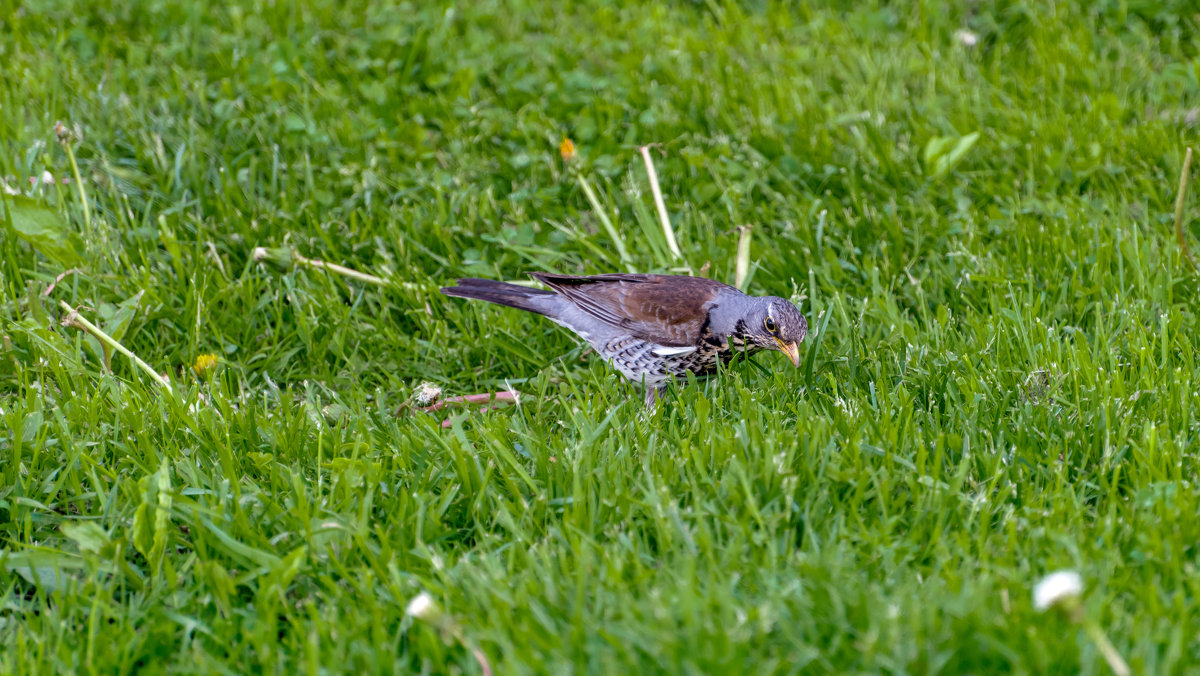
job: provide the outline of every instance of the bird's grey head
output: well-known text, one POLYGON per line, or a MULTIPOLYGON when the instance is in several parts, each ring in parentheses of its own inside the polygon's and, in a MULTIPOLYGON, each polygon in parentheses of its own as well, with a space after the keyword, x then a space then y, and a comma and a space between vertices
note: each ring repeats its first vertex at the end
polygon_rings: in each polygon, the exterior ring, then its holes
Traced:
POLYGON ((778 350, 788 355, 794 366, 799 366, 798 344, 804 339, 808 328, 805 318, 791 302, 779 297, 760 297, 745 318, 745 339, 760 348, 778 350))

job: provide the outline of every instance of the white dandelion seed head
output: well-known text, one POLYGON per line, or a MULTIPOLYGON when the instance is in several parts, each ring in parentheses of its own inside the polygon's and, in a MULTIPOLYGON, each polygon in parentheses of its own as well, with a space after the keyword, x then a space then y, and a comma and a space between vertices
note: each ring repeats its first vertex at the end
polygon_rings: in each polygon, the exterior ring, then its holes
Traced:
POLYGON ((441 399, 443 391, 441 387, 429 382, 422 382, 415 395, 415 401, 417 405, 423 407, 432 405, 441 399))
POLYGON ((1034 588, 1034 606, 1039 611, 1044 611, 1061 603, 1065 600, 1081 596, 1083 589, 1083 582, 1079 573, 1069 570, 1065 570, 1046 575, 1034 588))
POLYGON ((433 597, 427 592, 423 591, 411 600, 406 608, 405 613, 407 615, 423 621, 434 622, 441 615, 441 611, 433 597))

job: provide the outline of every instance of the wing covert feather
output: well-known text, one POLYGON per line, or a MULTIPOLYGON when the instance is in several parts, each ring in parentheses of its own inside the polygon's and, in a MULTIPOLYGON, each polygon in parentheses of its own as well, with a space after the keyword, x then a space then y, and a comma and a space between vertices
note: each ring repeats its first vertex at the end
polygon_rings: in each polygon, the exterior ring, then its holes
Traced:
POLYGON ((542 282, 592 316, 607 323, 626 329, 635 337, 667 347, 696 346, 715 299, 722 291, 735 288, 713 280, 688 276, 629 274, 611 274, 588 276, 576 276, 545 273, 530 273, 534 278, 542 282))

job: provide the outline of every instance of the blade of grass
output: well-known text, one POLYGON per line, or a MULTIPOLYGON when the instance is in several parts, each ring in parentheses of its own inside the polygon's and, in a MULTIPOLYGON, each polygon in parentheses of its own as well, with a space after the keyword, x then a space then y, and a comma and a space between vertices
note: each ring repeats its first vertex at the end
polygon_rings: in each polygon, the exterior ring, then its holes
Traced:
POLYGON ((577 178, 593 210, 601 221, 613 242, 621 261, 631 273, 635 270, 623 240, 598 199, 590 184, 583 175, 579 174, 577 178))
POLYGON ((57 122, 55 131, 60 143, 67 154, 79 195, 83 213, 86 235, 90 246, 92 237, 92 224, 88 197, 85 184, 82 179, 72 147, 74 136, 62 122, 57 122))
POLYGON ((739 226, 740 233, 737 251, 735 278, 735 286, 740 290, 745 291, 750 267, 750 252, 752 233, 752 225, 739 226))
POLYGON ((816 339, 814 344, 809 348, 809 352, 805 361, 804 374, 804 379, 806 384, 811 387, 813 386, 813 376, 816 354, 823 342, 831 315, 832 307, 826 307, 820 319, 820 323, 816 333, 816 339))
POLYGON ((683 260, 683 256, 678 246, 661 191, 656 170, 649 152, 649 146, 641 146, 639 150, 644 161, 656 207, 669 250, 676 260, 683 260))

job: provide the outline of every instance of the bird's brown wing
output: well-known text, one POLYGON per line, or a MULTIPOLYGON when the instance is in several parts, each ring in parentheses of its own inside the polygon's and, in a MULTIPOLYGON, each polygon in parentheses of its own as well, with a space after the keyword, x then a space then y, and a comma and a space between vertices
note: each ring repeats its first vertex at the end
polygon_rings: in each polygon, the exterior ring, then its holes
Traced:
POLYGON ((721 290, 733 288, 716 281, 698 277, 643 274, 606 274, 590 276, 574 276, 537 272, 530 275, 577 305, 580 309, 605 322, 628 330, 635 337, 668 347, 692 347, 698 344, 712 301, 721 290))

